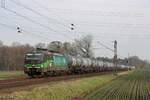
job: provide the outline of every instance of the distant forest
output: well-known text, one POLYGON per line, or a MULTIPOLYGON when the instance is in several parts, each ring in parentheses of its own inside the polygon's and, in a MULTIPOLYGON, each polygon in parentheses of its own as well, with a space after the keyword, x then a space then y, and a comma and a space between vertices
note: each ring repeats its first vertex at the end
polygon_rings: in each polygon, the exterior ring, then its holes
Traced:
POLYGON ((17 43, 14 43, 10 46, 3 45, 1 41, 0 46, 0 70, 22 70, 24 65, 24 59, 25 53, 34 49, 33 47, 27 44, 26 45, 22 45, 17 43))
MULTIPOLYGON (((11 43, 13 44, 9 46, 5 45, 4 45, 2 41, 0 41, 0 68, 1 72, 3 70, 11 71, 9 70, 23 70, 24 64, 24 57, 27 52, 35 50, 35 48, 40 47, 42 47, 46 45, 42 43, 40 43, 36 44, 38 45, 32 46, 28 44, 24 44, 24 45, 17 42, 11 43)), ((76 42, 72 44, 70 43, 65 43, 61 44, 63 45, 62 49, 60 46, 59 48, 61 53, 66 53, 74 56, 89 57, 95 59, 99 59, 104 61, 108 61, 112 62, 113 60, 111 58, 103 57, 94 58, 92 55, 92 51, 89 46, 90 42, 77 41, 76 39, 76 42), (85 49, 85 50, 89 52, 82 52, 81 47, 85 49), (85 45, 87 42, 88 46, 85 45)), ((132 57, 130 57, 128 61, 128 59, 127 58, 123 59, 118 59, 118 63, 119 63, 127 65, 129 60, 129 62, 129 64, 135 66, 139 68, 143 67, 148 68, 150 65, 148 61, 145 61, 138 58, 140 57, 134 56, 132 57)), ((48 45, 47 47, 51 48, 51 45, 48 45)), ((86 38, 85 40, 87 40, 86 38)))

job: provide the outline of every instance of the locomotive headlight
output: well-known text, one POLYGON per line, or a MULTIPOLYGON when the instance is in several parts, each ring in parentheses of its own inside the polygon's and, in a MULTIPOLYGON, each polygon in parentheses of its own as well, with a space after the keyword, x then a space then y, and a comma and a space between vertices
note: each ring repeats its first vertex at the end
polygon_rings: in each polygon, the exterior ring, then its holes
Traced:
POLYGON ((33 67, 35 67, 34 63, 32 66, 33 67))

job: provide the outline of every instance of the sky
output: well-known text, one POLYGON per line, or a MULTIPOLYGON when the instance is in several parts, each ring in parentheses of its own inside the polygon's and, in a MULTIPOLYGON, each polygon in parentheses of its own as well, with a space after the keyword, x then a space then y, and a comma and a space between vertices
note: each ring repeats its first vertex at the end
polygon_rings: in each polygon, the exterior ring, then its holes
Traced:
POLYGON ((93 49, 95 56, 113 57, 113 53, 105 48, 98 44, 98 41, 102 43, 111 48, 113 48, 113 42, 111 41, 117 40, 118 44, 118 51, 119 57, 127 57, 128 53, 132 56, 136 55, 143 59, 150 60, 149 49, 150 49, 149 45, 150 41, 150 12, 149 14, 150 8, 150 0, 1 0, 0 15, 0 40, 4 42, 4 44, 10 45, 14 42, 19 42, 23 44, 28 43, 34 45, 40 42, 47 43, 55 40, 65 42, 72 42, 76 39, 80 38, 89 34, 93 37, 93 49), (74 25, 74 30, 70 30, 72 22, 74 25), (17 27, 19 27, 22 33, 17 33, 17 27), (2 2, 5 1, 5 4, 2 2))

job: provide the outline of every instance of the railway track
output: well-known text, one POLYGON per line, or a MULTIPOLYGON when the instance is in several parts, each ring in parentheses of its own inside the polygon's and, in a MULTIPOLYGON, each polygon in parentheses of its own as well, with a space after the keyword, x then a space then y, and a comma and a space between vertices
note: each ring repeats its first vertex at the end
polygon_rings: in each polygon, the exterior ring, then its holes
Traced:
POLYGON ((111 72, 102 72, 100 73, 95 73, 89 74, 77 75, 61 76, 54 77, 40 78, 35 78, 33 79, 25 77, 13 79, 4 80, 0 80, 0 92, 6 91, 4 92, 10 92, 9 89, 13 89, 23 87, 35 85, 41 84, 45 83, 54 82, 65 80, 66 81, 68 80, 81 78, 90 77, 94 76, 107 74, 111 74, 111 72))

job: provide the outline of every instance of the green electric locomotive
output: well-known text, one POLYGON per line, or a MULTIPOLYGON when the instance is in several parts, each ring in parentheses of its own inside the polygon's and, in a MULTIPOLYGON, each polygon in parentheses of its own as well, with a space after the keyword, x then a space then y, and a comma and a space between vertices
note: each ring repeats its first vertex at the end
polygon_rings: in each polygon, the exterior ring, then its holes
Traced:
POLYGON ((47 52, 35 51, 36 52, 31 52, 26 54, 25 56, 25 60, 24 71, 25 73, 32 77, 40 75, 54 75, 64 73, 68 71, 68 65, 69 63, 67 57, 62 54, 54 53, 47 52))

